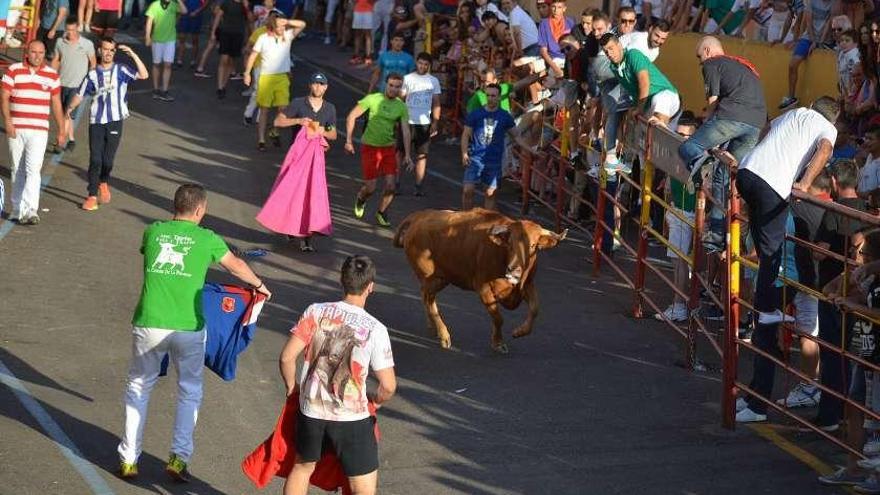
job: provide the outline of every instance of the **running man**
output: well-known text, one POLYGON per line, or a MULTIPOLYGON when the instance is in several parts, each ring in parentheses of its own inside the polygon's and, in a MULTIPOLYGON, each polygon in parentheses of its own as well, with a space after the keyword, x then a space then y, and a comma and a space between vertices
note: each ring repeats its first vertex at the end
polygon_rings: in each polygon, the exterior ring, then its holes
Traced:
POLYGON ((481 183, 486 187, 484 208, 495 209, 495 194, 502 176, 502 158, 505 146, 505 137, 509 137, 525 148, 529 147, 513 132, 515 125, 512 115, 499 107, 501 88, 496 84, 490 84, 484 88, 487 98, 487 105, 468 114, 461 138, 461 150, 462 164, 465 169, 462 196, 462 210, 470 210, 473 206, 473 197, 476 184, 481 183))
MULTIPOLYGON (((423 196, 422 183, 425 177, 428 152, 431 138, 437 135, 441 111, 440 99, 441 87, 437 78, 429 73, 432 63, 432 56, 425 52, 418 54, 416 65, 416 71, 406 75, 403 82, 402 95, 405 99, 409 115, 409 122, 412 138, 410 149, 414 149, 416 154, 415 167, 415 196, 423 196)), ((398 150, 401 154, 404 150, 402 140, 398 145, 398 150)))
POLYGON ((394 198, 398 165, 395 147, 395 128, 399 122, 404 148, 404 162, 410 172, 414 166, 411 157, 411 136, 407 106, 399 97, 403 83, 403 75, 392 73, 386 77, 384 93, 372 93, 361 99, 349 113, 346 120, 346 136, 345 151, 354 155, 353 134, 357 118, 368 112, 368 121, 361 139, 361 163, 364 183, 357 195, 354 210, 355 217, 359 219, 363 217, 367 200, 375 191, 378 177, 384 177, 384 189, 376 215, 376 221, 380 226, 391 227, 387 217, 387 211, 394 198))

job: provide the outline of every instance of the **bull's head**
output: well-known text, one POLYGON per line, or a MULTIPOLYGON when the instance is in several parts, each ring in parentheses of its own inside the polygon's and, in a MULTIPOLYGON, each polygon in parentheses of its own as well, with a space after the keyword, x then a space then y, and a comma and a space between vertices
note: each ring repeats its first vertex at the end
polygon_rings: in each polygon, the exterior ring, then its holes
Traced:
POLYGON ((567 229, 560 234, 544 229, 539 225, 530 221, 519 221, 508 224, 501 224, 493 226, 489 231, 490 240, 496 244, 507 248, 507 261, 505 277, 511 284, 522 286, 528 273, 534 265, 538 250, 551 248, 555 246, 567 236, 567 229))

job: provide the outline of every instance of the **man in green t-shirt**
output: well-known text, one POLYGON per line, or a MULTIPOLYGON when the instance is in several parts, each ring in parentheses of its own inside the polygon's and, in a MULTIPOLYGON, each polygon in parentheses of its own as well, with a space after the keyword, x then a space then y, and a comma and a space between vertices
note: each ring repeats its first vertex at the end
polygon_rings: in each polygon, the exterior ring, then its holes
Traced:
POLYGON ((510 113, 510 98, 511 94, 515 94, 533 83, 547 76, 546 70, 539 73, 532 74, 513 83, 503 83, 498 81, 495 69, 491 68, 485 68, 481 74, 481 88, 474 92, 466 104, 466 113, 469 114, 475 110, 485 107, 488 101, 485 91, 486 87, 492 84, 498 85, 501 91, 500 98, 500 108, 510 113))
POLYGON ((189 12, 182 0, 155 0, 146 10, 145 44, 152 47, 152 64, 153 98, 163 101, 175 101, 168 91, 175 54, 175 49, 177 38, 177 15, 185 15, 189 12))
POLYGON ((363 218, 366 202, 375 190, 378 177, 384 177, 384 189, 376 215, 376 220, 379 225, 387 227, 391 225, 387 217, 387 211, 394 197, 398 165, 396 149, 395 130, 399 124, 404 150, 404 161, 407 166, 407 171, 412 171, 414 166, 411 157, 411 136, 408 121, 408 109, 405 103, 399 96, 403 83, 403 75, 391 72, 386 78, 384 93, 371 93, 362 98, 349 113, 346 120, 346 136, 345 149, 349 154, 354 154, 353 136, 356 120, 368 111, 368 122, 361 138, 361 164, 364 183, 357 195, 354 210, 356 218, 363 218))
POLYGON ((198 225, 206 213, 207 197, 203 187, 193 184, 179 186, 174 198, 174 215, 172 220, 155 222, 144 231, 142 245, 144 277, 141 295, 132 321, 133 329, 132 357, 124 396, 125 416, 124 432, 118 447, 120 458, 120 475, 124 478, 137 477, 137 462, 142 450, 142 436, 150 394, 159 374, 163 357, 168 353, 178 373, 178 392, 176 416, 170 457, 165 471, 177 481, 188 481, 187 464, 193 452, 193 435, 202 395, 202 371, 204 366, 206 334, 201 306, 201 294, 208 268, 217 262, 240 280, 268 297, 272 294, 245 262, 230 252, 225 242, 213 232, 198 225))
POLYGON ((680 112, 680 101, 678 92, 665 75, 641 52, 635 49, 624 49, 618 37, 611 32, 602 36, 599 43, 611 63, 611 69, 624 89, 639 102, 633 112, 643 112, 650 122, 669 126, 672 119, 680 112))

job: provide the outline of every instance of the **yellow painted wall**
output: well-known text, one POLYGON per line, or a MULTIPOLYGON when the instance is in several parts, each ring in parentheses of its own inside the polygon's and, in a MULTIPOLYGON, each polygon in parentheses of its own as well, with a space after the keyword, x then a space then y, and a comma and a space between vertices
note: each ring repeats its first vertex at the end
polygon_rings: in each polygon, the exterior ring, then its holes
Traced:
MULTIPOLYGON (((685 108, 700 115, 705 105, 705 96, 702 74, 696 55, 696 46, 701 36, 693 33, 671 36, 662 48, 656 63, 661 70, 672 82, 680 92, 685 108)), ((788 69, 791 52, 780 45, 772 46, 765 43, 744 40, 736 38, 723 37, 722 40, 726 54, 745 57, 755 65, 760 75, 770 117, 774 117, 780 113, 777 107, 780 101, 787 93, 788 69)), ((830 50, 817 50, 802 64, 797 91, 797 96, 803 106, 820 96, 827 95, 838 97, 836 59, 834 52, 830 50)))

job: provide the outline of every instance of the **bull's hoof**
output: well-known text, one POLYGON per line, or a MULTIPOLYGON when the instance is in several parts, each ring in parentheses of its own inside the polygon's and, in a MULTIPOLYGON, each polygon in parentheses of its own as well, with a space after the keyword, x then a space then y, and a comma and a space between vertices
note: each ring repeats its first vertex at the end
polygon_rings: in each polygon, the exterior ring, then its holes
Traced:
POLYGON ((441 348, 446 349, 450 349, 451 347, 451 338, 449 337, 440 337, 439 341, 441 348))
POLYGON ((507 345, 503 342, 502 342, 498 344, 493 344, 492 347, 495 352, 505 355, 509 353, 509 350, 507 345))

